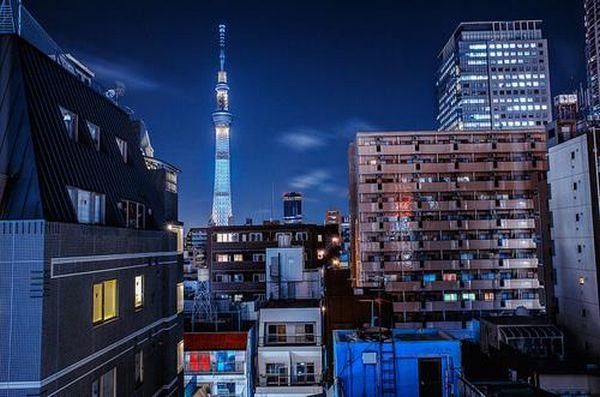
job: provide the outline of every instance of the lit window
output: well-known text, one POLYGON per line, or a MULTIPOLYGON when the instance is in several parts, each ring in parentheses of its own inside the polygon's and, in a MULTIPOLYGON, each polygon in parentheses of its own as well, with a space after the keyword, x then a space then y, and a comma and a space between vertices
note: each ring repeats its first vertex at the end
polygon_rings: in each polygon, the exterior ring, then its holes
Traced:
POLYGON ((127 147, 127 142, 124 140, 117 137, 116 138, 116 142, 120 153, 122 157, 124 162, 126 163, 128 162, 127 147))
POLYGON ((143 355, 143 351, 141 350, 135 353, 135 375, 134 373, 136 386, 138 386, 143 383, 144 370, 143 355))
POLYGON ((104 374, 98 379, 94 380, 92 384, 92 397, 112 397, 116 396, 116 368, 112 368, 112 369, 104 374))
POLYGON ((585 283, 585 277, 579 277, 579 283, 580 285, 584 285, 585 283))
POLYGON ((111 280, 107 280, 93 285, 93 323, 98 323, 115 318, 118 315, 117 282, 116 278, 111 280))
POLYGON ((178 283, 177 286, 177 292, 176 290, 177 296, 177 313, 179 313, 183 312, 184 308, 184 284, 182 283, 178 283))
POLYGON ((178 373, 182 371, 184 366, 184 342, 182 339, 179 343, 178 341, 177 350, 177 371, 178 373))
POLYGON ((241 254, 234 254, 234 262, 242 262, 243 260, 243 255, 241 254))
POLYGON ((462 293, 462 298, 463 300, 467 300, 474 301, 476 299, 475 294, 476 293, 462 293))
POLYGON ((67 187, 68 192, 73 206, 77 216, 78 223, 95 224, 104 224, 105 202, 105 196, 106 195, 73 187, 67 187))
POLYGON ((495 296, 493 292, 485 292, 484 295, 484 300, 487 301, 493 301, 495 298, 495 296))
MULTIPOLYGON (((216 241, 220 243, 237 242, 238 240, 238 235, 234 233, 218 233, 216 237, 216 241)), ((251 239, 251 241, 257 241, 252 239, 251 239)))
POLYGON ((60 106, 61 115, 62 113, 63 122, 67 131, 69 138, 77 141, 77 131, 78 119, 76 114, 60 106))
POLYGON ((225 254, 217 254, 217 262, 228 262, 229 260, 229 255, 225 254))
POLYGON ((135 277, 134 288, 134 306, 137 310, 143 306, 144 296, 144 277, 143 275, 139 275, 135 277))
POLYGON ((457 293, 444 293, 443 299, 445 300, 443 301, 456 301, 458 300, 458 296, 457 293))
POLYGON ((454 273, 445 273, 443 276, 443 280, 446 281, 456 281, 457 279, 457 275, 454 273))
POLYGON ((98 151, 100 148, 100 128, 96 125, 88 121, 86 121, 89 132, 95 147, 98 151))

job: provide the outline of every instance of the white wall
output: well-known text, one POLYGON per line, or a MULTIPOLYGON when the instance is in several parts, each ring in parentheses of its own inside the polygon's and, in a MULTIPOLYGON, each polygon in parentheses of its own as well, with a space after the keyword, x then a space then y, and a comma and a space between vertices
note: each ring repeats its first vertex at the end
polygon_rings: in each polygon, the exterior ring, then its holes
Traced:
POLYGON ((570 335, 575 337, 580 348, 600 354, 600 310, 598 298, 598 283, 596 274, 595 251, 593 236, 593 228, 592 205, 599 205, 592 202, 591 189, 597 189, 590 185, 587 140, 587 135, 582 135, 549 149, 549 166, 548 179, 551 191, 551 198, 549 205, 553 217, 552 238, 554 242, 554 250, 553 265, 556 276, 555 295, 558 300, 558 322, 569 330, 570 335), (577 191, 572 187, 577 182, 577 191), (579 221, 576 221, 576 214, 579 214, 579 221), (571 156, 574 151, 574 160, 571 156), (579 283, 582 277, 583 284, 579 283), (580 253, 578 247, 582 247, 580 253))

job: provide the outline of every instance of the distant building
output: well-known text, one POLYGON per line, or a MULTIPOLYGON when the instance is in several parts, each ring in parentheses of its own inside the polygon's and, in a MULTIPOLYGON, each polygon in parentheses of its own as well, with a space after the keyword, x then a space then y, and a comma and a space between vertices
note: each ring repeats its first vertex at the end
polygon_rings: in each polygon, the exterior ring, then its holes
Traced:
POLYGON ((190 265, 192 265, 194 269, 206 267, 206 255, 208 234, 207 233, 207 228, 190 228, 186 234, 185 243, 185 249, 190 265))
MULTIPOLYGON (((86 396, 181 394, 183 390, 183 298, 181 225, 177 217, 177 169, 155 158, 144 158, 141 149, 139 121, 91 85, 90 76, 79 73, 62 62, 67 58, 54 47, 51 58, 24 37, 13 34, 0 34, 0 172, 0 394, 7 396, 37 395, 86 396)), ((24 32, 35 26, 38 39, 48 36, 23 8, 24 32)), ((1 17, 4 24, 10 2, 2 1, 1 17)))
POLYGON ((340 211, 336 209, 329 209, 326 211, 325 218, 325 224, 331 224, 340 225, 342 222, 342 215, 340 211))
POLYGON ((547 196, 546 172, 547 168, 545 130, 538 129, 509 131, 385 132, 358 133, 352 151, 350 175, 351 185, 350 190, 353 236, 353 275, 357 288, 383 288, 394 296, 395 322, 403 327, 428 327, 451 330, 469 329, 473 318, 493 314, 510 314, 520 307, 536 312, 544 311, 553 301, 543 294, 552 274, 546 265, 550 250, 539 237, 548 232, 547 221, 547 196))
POLYGON ((541 21, 531 20, 517 21, 466 22, 459 25, 440 53, 437 81, 438 117, 439 130, 500 130, 529 129, 535 127, 542 127, 552 120, 550 96, 550 86, 548 56, 548 44, 542 33, 541 21))
POLYGON ((562 94, 554 97, 554 120, 548 124, 546 128, 548 135, 548 146, 550 147, 563 142, 577 135, 578 123, 580 116, 578 98, 576 94, 562 94))
POLYGON ((267 299, 271 300, 288 299, 320 299, 323 295, 323 277, 322 269, 307 269, 304 260, 305 254, 304 247, 289 247, 266 248, 266 283, 267 299))
POLYGON ((340 226, 341 249, 340 256, 340 266, 344 268, 348 268, 350 264, 351 246, 351 226, 350 217, 344 217, 340 226))
POLYGON ((329 394, 335 397, 354 396, 390 397, 395 396, 437 396, 448 397, 461 395, 459 381, 461 370, 461 342, 449 335, 434 329, 413 330, 409 329, 395 329, 390 332, 379 332, 378 327, 366 331, 340 330, 333 331, 334 369, 335 383, 329 394))
POLYGON ((289 192, 283 194, 283 209, 284 213, 283 220, 285 224, 293 224, 302 223, 303 219, 302 211, 302 207, 303 195, 297 192, 289 192))
POLYGON ((338 229, 336 225, 280 224, 267 222, 262 225, 250 225, 219 227, 208 228, 208 240, 207 259, 211 276, 211 288, 213 295, 216 299, 227 299, 235 301, 266 300, 266 269, 267 249, 281 247, 303 247, 305 255, 305 269, 317 269, 338 260, 339 250, 339 242, 338 229))
POLYGON ((598 49, 600 46, 600 1, 596 0, 584 0, 584 16, 585 38, 585 45, 587 69, 587 85, 588 97, 587 118, 594 120, 600 120, 600 65, 598 49))
POLYGON ((600 324, 599 285, 598 276, 600 269, 600 232, 598 228, 600 221, 598 205, 600 186, 598 180, 598 172, 600 148, 600 131, 584 133, 550 148, 548 180, 550 187, 551 234, 552 238, 554 274, 556 305, 556 315, 558 323, 566 329, 570 338, 580 351, 592 356, 600 357, 600 324))
POLYGON ((255 392, 256 397, 283 397, 292 396, 305 397, 323 394, 322 310, 318 300, 278 300, 267 302, 265 306, 260 309, 257 356, 257 378, 255 392))

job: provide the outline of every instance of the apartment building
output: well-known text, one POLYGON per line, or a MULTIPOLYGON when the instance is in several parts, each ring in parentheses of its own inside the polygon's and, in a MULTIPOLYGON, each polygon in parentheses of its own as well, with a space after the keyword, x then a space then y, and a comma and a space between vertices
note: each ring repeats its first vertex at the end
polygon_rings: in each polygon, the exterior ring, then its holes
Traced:
POLYGON ((555 274, 556 320, 568 333, 568 341, 574 342, 576 349, 592 357, 600 357, 600 303, 599 298, 600 250, 600 222, 598 168, 598 142, 600 142, 600 131, 589 131, 558 144, 549 149, 549 164, 548 181, 550 185, 550 206, 552 225, 553 266, 555 274))
POLYGON ((492 313, 509 313, 521 307, 533 312, 545 311, 544 280, 550 279, 546 265, 549 252, 542 237, 548 229, 541 224, 547 219, 546 196, 546 143, 544 129, 519 131, 437 132, 420 131, 359 133, 350 149, 350 190, 353 237, 353 275, 359 288, 383 287, 394 297, 394 309, 397 326, 463 327, 471 318, 492 313))
POLYGON ((254 346, 255 342, 253 328, 248 331, 234 332, 196 332, 184 334, 185 357, 184 372, 186 395, 202 397, 203 396, 249 397, 253 396, 253 374, 254 346))
POLYGON ((267 298, 272 300, 285 299, 321 299, 323 296, 323 269, 306 269, 304 247, 279 247, 277 248, 267 248, 266 253, 266 284, 267 298))
POLYGON ((210 269, 212 294, 217 299, 228 299, 234 301, 245 301, 259 299, 266 300, 266 261, 268 248, 287 247, 304 247, 304 263, 307 270, 320 268, 337 260, 339 250, 338 225, 283 224, 266 222, 262 225, 216 226, 208 229, 207 261, 210 269))
POLYGON ((259 322, 255 395, 259 397, 310 396, 323 394, 322 374, 323 370, 322 323, 322 309, 318 300, 273 300, 268 302, 259 311, 259 322))
MULTIPOLYGON (((176 168, 154 158, 144 158, 141 149, 142 124, 92 85, 91 72, 77 73, 84 68, 64 53, 54 52, 51 57, 17 34, 0 34, 0 171, 0 351, 0 394, 7 397, 29 395, 60 396, 116 396, 177 394, 182 392, 183 347, 182 310, 183 302, 182 263, 177 216, 176 168)), ((34 26, 26 9, 21 9, 29 27, 34 26)))

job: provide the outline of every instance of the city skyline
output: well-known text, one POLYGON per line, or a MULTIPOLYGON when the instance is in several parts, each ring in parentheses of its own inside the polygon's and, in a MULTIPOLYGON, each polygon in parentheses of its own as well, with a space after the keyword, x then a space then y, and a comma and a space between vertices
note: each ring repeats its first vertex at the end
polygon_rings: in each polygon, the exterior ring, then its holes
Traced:
POLYGON ((583 10, 566 1, 536 2, 489 2, 484 6, 470 0, 458 5, 439 4, 433 13, 423 5, 354 5, 339 9, 333 4, 322 7, 311 1, 298 8, 272 3, 250 8, 235 2, 190 4, 184 15, 173 8, 150 2, 145 8, 144 18, 135 17, 139 5, 106 6, 106 2, 92 2, 86 5, 64 3, 61 7, 32 3, 30 10, 62 44, 93 69, 106 85, 118 80, 126 83, 127 93, 122 102, 144 117, 154 145, 164 148, 164 158, 178 164, 183 170, 180 180, 181 196, 181 217, 187 227, 205 225, 209 219, 212 193, 214 142, 210 114, 214 108, 215 30, 220 21, 228 24, 232 43, 228 51, 235 86, 236 120, 232 142, 232 182, 237 224, 252 216, 256 222, 271 216, 272 189, 256 189, 256 186, 274 186, 274 218, 282 217, 281 192, 297 189, 305 194, 305 220, 321 223, 326 207, 338 207, 347 213, 347 145, 357 130, 386 129, 435 129, 435 74, 438 52, 461 21, 534 18, 543 20, 545 34, 549 42, 552 92, 556 93, 575 88, 585 81, 583 10), (422 35, 417 42, 405 39, 425 21, 436 27, 433 34, 422 35), (118 29, 106 29, 112 23, 122 23, 118 29), (130 46, 146 40, 153 44, 130 46), (160 36, 165 28, 174 34, 160 36), (102 32, 102 44, 96 32, 102 32), (347 95, 348 86, 355 95, 347 95))

